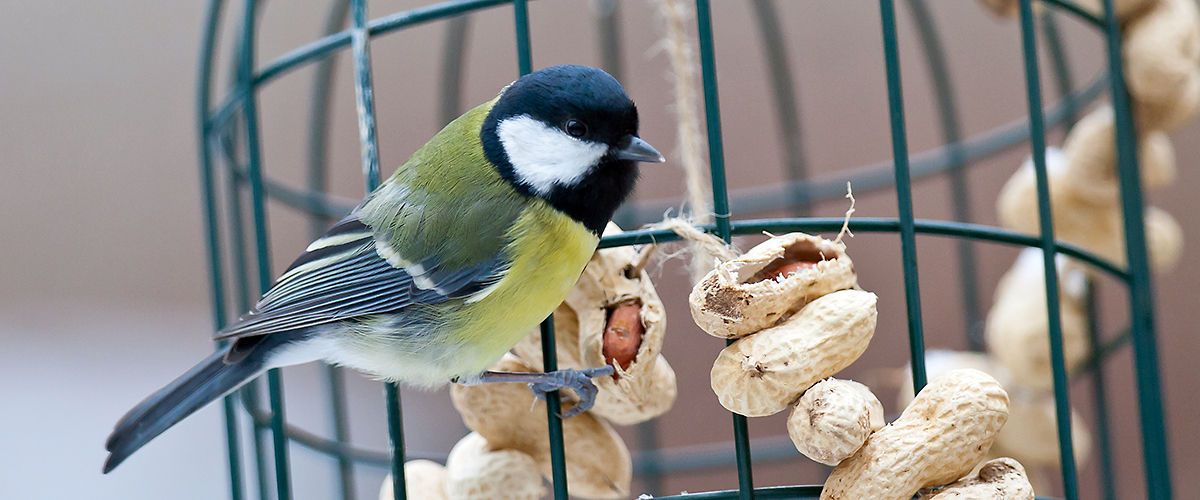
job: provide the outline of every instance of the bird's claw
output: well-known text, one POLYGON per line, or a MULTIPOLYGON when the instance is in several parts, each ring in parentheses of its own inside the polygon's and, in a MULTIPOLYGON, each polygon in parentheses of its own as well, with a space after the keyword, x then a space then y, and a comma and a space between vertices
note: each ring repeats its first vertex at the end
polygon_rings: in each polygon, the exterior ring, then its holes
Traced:
POLYGON ((565 369, 544 373, 545 377, 542 381, 528 384, 530 388, 538 398, 544 400, 547 393, 566 388, 572 390, 578 396, 579 400, 574 406, 562 413, 562 418, 568 418, 583 413, 593 407, 598 390, 591 378, 602 376, 610 376, 616 371, 610 364, 602 367, 579 369, 565 369))

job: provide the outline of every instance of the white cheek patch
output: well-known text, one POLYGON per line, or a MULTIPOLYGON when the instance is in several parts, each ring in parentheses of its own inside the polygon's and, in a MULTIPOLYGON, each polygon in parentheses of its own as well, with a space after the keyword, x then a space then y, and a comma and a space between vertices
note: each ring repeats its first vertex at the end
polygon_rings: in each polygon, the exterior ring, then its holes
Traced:
POLYGON ((497 128, 498 135, 518 180, 530 186, 540 195, 547 195, 555 185, 569 186, 578 182, 594 167, 607 152, 607 146, 574 138, 561 131, 527 115, 522 115, 502 120, 497 128))

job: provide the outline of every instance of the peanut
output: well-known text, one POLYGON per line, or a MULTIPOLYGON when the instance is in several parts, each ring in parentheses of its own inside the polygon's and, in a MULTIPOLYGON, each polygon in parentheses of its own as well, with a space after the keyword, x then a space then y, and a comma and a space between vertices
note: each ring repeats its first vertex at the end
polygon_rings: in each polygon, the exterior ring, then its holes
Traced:
MULTIPOLYGON (((493 450, 516 450, 529 455, 536 461, 547 480, 551 477, 550 459, 545 402, 536 399, 524 384, 504 384, 494 383, 470 386, 454 385, 450 388, 452 402, 468 428, 482 436, 493 450)), ((632 463, 628 449, 610 425, 588 412, 563 421, 563 427, 569 492, 572 497, 597 498, 624 498, 628 496, 632 478, 632 463)), ((527 372, 533 371, 513 355, 507 355, 491 368, 498 371, 527 372)))
MULTIPOLYGON (((1054 228, 1057 239, 1080 246, 1119 266, 1125 265, 1123 216, 1120 205, 1115 198, 1104 202, 1088 198, 1074 186, 1081 181, 1068 173, 1067 158, 1058 149, 1046 148, 1046 161, 1054 228)), ((1024 233, 1038 234, 1039 225, 1035 175, 1032 161, 1028 160, 1014 174, 1002 189, 997 202, 999 220, 1004 227, 1024 233)), ((1152 264, 1171 263, 1173 255, 1178 253, 1182 240, 1171 239, 1166 235, 1162 246, 1156 245, 1152 235, 1149 247, 1152 264)), ((1145 222, 1149 231, 1153 222, 1148 208, 1145 222)), ((1163 226, 1163 231, 1169 231, 1170 227, 1163 226)))
MULTIPOLYGON (((404 463, 405 481, 407 498, 435 500, 444 500, 448 499, 445 489, 446 468, 435 462, 427 460, 414 460, 404 463)), ((388 474, 385 478, 380 490, 379 500, 394 500, 392 475, 388 474)))
MULTIPOLYGON (((447 460, 445 485, 446 497, 450 500, 486 500, 500 498, 515 500, 537 500, 543 498, 545 491, 539 466, 532 457, 520 451, 499 449, 493 449, 482 435, 472 432, 460 440, 452 449, 447 460)), ((410 498, 424 500, 425 496, 414 496, 410 498)))
POLYGON ((994 378, 978 370, 964 369, 951 371, 930 381, 897 420, 871 435, 861 449, 835 468, 825 483, 821 496, 821 500, 908 500, 922 488, 948 484, 967 474, 985 456, 1007 418, 1009 401, 1006 392, 994 378))
MULTIPOLYGON (((1118 203, 1119 187, 1116 168, 1117 158, 1115 143, 1115 119, 1111 106, 1102 106, 1088 114, 1073 126, 1064 141, 1062 150, 1066 158, 1064 175, 1071 180, 1067 187, 1081 202, 1094 205, 1109 206, 1118 203)), ((1139 166, 1144 187, 1149 188, 1164 186, 1173 182, 1176 176, 1176 164, 1175 153, 1170 138, 1162 131, 1142 131, 1138 144, 1139 166)))
POLYGON ((812 460, 827 465, 834 466, 857 451, 865 442, 870 434, 884 426, 884 410, 880 402, 866 386, 857 382, 830 378, 819 382, 805 392, 798 402, 788 420, 788 433, 797 450, 812 460))
MULTIPOLYGON (((598 396, 591 412, 617 425, 632 425, 658 416, 669 410, 675 401, 677 392, 674 372, 660 353, 666 330, 665 311, 649 276, 645 271, 633 272, 640 255, 632 247, 602 249, 593 256, 576 285, 554 314, 559 367, 564 368, 583 368, 615 363, 615 376, 593 379, 598 389, 598 396), (625 353, 615 353, 605 334, 614 316, 614 308, 630 302, 640 304, 636 319, 627 316, 622 322, 627 330, 642 328, 640 335, 626 337, 625 353), (636 338, 639 344, 630 346, 636 338)), ((542 367, 542 353, 539 332, 534 331, 514 347, 513 352, 527 365, 539 371, 542 367)), ((605 235, 620 232, 619 228, 610 223, 605 235)), ((624 314, 632 314, 631 307, 626 307, 624 314)))
POLYGON ((1034 500, 1034 490, 1027 477, 1024 467, 1016 460, 1004 457, 991 460, 979 466, 977 471, 949 485, 931 492, 927 495, 921 495, 918 500, 1034 500))
MULTIPOLYGON (((985 334, 989 352, 996 364, 1007 369, 1013 381, 1020 386, 1041 391, 1052 389, 1052 367, 1049 348, 1049 323, 1045 291, 1041 249, 1024 249, 1008 273, 1002 278, 996 290, 994 304, 986 319, 985 334)), ((1085 360, 1090 350, 1087 332, 1088 325, 1086 313, 1086 273, 1083 266, 1063 256, 1059 256, 1057 261, 1062 334, 1065 366, 1071 371, 1085 360)))
POLYGON ((711 335, 722 338, 739 338, 769 327, 804 306, 807 302, 834 291, 854 288, 857 284, 853 263, 847 255, 843 244, 802 233, 792 233, 773 237, 753 248, 745 254, 720 264, 695 285, 689 297, 693 319, 700 328, 711 335), (812 262, 812 266, 805 266, 800 262, 812 262))
MULTIPOLYGON (((606 364, 628 369, 638 352, 645 329, 642 324, 640 315, 642 304, 635 299, 620 303, 608 309, 608 318, 606 327, 603 334, 603 345, 602 350, 606 364)), ((619 374, 613 373, 613 379, 619 378, 619 374)))
POLYGON ((723 349, 713 364, 710 376, 712 388, 725 409, 746 416, 767 416, 785 409, 813 384, 842 370, 859 357, 866 348, 875 330, 877 315, 875 294, 858 290, 842 290, 817 298, 780 324, 739 340, 723 349))

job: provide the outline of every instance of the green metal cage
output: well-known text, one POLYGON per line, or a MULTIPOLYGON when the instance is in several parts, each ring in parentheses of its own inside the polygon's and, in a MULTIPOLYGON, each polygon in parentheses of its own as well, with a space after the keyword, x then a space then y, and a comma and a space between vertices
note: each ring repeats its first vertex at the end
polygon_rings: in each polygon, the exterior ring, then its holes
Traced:
MULTIPOLYGON (((1042 248, 1063 490, 1067 499, 1079 498, 1064 360, 1055 254, 1077 258, 1128 288, 1130 328, 1105 340, 1091 321, 1092 356, 1077 376, 1094 378, 1101 491, 1116 497, 1103 363, 1129 342, 1133 348, 1146 495, 1153 500, 1172 498, 1156 348, 1153 302, 1133 120, 1123 75, 1119 31, 1111 0, 1104 0, 1105 14, 1099 18, 1066 0, 1043 0, 1044 10, 1034 11, 1031 0, 1019 1, 1028 117, 974 137, 962 137, 947 60, 929 6, 924 0, 906 0, 934 86, 943 146, 911 156, 908 151, 897 39, 895 0, 878 0, 894 160, 819 179, 808 179, 804 151, 798 142, 789 142, 781 153, 789 180, 783 187, 727 190, 714 53, 714 29, 709 0, 695 0, 715 222, 701 228, 723 238, 766 231, 837 231, 842 219, 804 217, 811 202, 839 197, 848 179, 858 191, 894 189, 898 200, 898 218, 860 218, 849 222, 852 231, 900 234, 913 386, 918 391, 926 383, 916 241, 917 234, 957 237, 958 273, 969 325, 980 318, 972 241, 1042 248), (1128 265, 1124 268, 1054 238, 1044 153, 1046 129, 1074 121, 1077 111, 1107 91, 1115 112, 1119 176, 1128 265), (974 161, 1029 141, 1036 172, 1041 232, 1033 237, 971 222, 965 171, 974 161), (1102 33, 1108 71, 1079 86, 1069 71, 1055 19, 1061 14, 1075 17, 1102 33), (952 192, 954 221, 914 219, 911 180, 945 174, 952 192), (1038 55, 1039 37, 1046 44, 1059 100, 1044 109, 1038 55), (736 220, 732 215, 773 209, 791 209, 795 217, 753 220, 736 220)), ((227 14, 224 0, 209 0, 203 28, 197 99, 199 158, 215 326, 219 327, 272 284, 266 205, 269 198, 310 217, 314 234, 352 207, 326 194, 326 139, 334 58, 348 47, 352 57, 366 191, 374 189, 379 179, 369 39, 435 20, 448 22, 441 76, 441 111, 446 120, 458 115, 461 53, 471 12, 496 8, 512 8, 519 74, 533 68, 527 0, 449 0, 368 20, 365 0, 332 0, 325 28, 326 36, 262 65, 255 60, 259 1, 245 0, 236 13, 227 14), (306 186, 298 189, 264 175, 257 92, 289 72, 308 65, 315 65, 309 114, 308 171, 306 186), (227 16, 239 23, 226 96, 213 100, 217 34, 227 16)), ((335 460, 343 499, 353 498, 354 469, 361 466, 391 468, 396 499, 405 498, 403 464, 406 458, 399 391, 385 383, 389 451, 359 449, 350 445, 341 371, 328 366, 329 398, 334 430, 328 438, 287 423, 281 376, 276 369, 266 375, 267 408, 262 407, 259 381, 224 399, 230 496, 236 500, 249 498, 247 468, 254 467, 256 498, 292 499, 289 454, 291 443, 335 460), (238 421, 250 419, 254 464, 244 464, 238 421)), ((656 450, 653 421, 637 433, 648 451, 635 456, 635 473, 650 486, 670 472, 736 465, 737 489, 687 495, 694 499, 817 498, 821 486, 754 487, 752 455, 760 462, 794 458, 790 443, 751 447, 745 417, 731 415, 733 460, 726 449, 656 450)), ((773 0, 752 0, 781 128, 799 128, 789 68, 773 0)), ((559 398, 551 393, 547 403, 555 499, 568 499, 559 398)), ((601 57, 608 71, 620 77, 616 0, 593 13, 601 34, 601 57)), ((667 230, 640 230, 602 239, 602 248, 678 239, 667 230)), ((617 218, 627 224, 652 220, 663 213, 663 203, 645 202, 624 209, 617 218)), ((553 324, 542 325, 545 370, 556 369, 553 324)), ((977 329, 968 333, 968 344, 979 350, 983 342, 977 329)))

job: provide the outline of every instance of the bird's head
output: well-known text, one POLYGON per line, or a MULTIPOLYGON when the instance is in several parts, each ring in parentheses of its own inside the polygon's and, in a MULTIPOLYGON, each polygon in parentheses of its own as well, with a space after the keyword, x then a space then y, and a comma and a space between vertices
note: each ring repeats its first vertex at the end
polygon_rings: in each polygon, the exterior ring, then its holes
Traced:
POLYGON ((602 70, 579 65, 562 65, 545 68, 522 77, 504 89, 485 120, 481 133, 485 153, 503 177, 522 193, 539 198, 599 233, 635 186, 638 162, 663 162, 662 155, 638 136, 638 116, 636 107, 616 80, 602 70))

